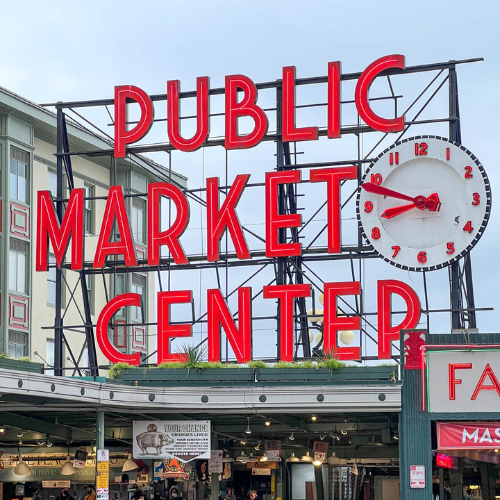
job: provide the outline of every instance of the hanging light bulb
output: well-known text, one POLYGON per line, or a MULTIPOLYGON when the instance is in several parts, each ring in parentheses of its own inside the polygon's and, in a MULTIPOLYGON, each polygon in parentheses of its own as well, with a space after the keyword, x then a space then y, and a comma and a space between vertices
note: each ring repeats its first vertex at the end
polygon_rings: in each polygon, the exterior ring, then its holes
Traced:
POLYGON ((16 475, 23 476, 28 475, 31 473, 31 469, 23 460, 22 456, 19 453, 19 461, 15 468, 14 467, 14 472, 16 475))
POLYGON ((301 457, 301 461, 305 462, 309 462, 309 463, 313 462, 313 458, 310 455, 309 451, 307 451, 306 454, 301 457))
POLYGON ((241 445, 244 446, 246 445, 246 440, 244 439, 243 438, 240 442, 241 445))
POLYGON ((317 416, 316 415, 312 415, 311 418, 311 419, 314 423, 317 419, 317 416))
POLYGON ((352 474, 356 475, 360 474, 359 473, 356 461, 355 460, 353 466, 351 470, 352 474))
POLYGON ((240 462, 245 463, 248 461, 248 457, 245 453, 244 450, 236 459, 236 461, 240 462))
POLYGON ((23 430, 19 430, 16 435, 17 435, 18 438, 22 438, 24 436, 24 432, 23 430))
POLYGON ((267 462, 268 460, 267 452, 266 451, 262 457, 260 457, 260 462, 267 462))
POLYGON ((259 459, 252 454, 251 452, 246 461, 248 463, 255 463, 259 461, 259 459))
POLYGON ((251 434, 251 431, 249 423, 250 419, 250 417, 247 417, 247 429, 245 431, 246 434, 251 434))
POLYGON ((293 430, 292 433, 290 435, 288 439, 292 441, 296 440, 295 439, 293 430))
POLYGON ((259 441, 255 447, 255 450, 258 451, 260 450, 261 441, 259 441))
POLYGON ((266 420, 265 422, 265 426, 268 427, 271 425, 271 421, 270 420, 266 420))
POLYGON ((225 456, 223 458, 223 463, 230 463, 235 461, 236 460, 232 457, 226 452, 225 456))
POLYGON ((76 471, 76 469, 70 460, 70 457, 68 453, 67 458, 67 460, 63 465, 61 469, 61 475, 66 476, 73 475, 76 471))
POLYGON ((132 459, 132 453, 129 452, 127 458, 124 463, 122 467, 122 472, 126 472, 138 469, 139 467, 137 463, 132 459))
POLYGON ((323 462, 322 460, 317 459, 313 459, 312 463, 313 463, 314 466, 321 466, 323 462))
POLYGON ((1 425, 0 428, 0 434, 4 434, 6 430, 5 426, 1 425))
POLYGON ((294 455, 296 454, 292 452, 289 458, 286 459, 286 462, 300 462, 300 459, 294 455))

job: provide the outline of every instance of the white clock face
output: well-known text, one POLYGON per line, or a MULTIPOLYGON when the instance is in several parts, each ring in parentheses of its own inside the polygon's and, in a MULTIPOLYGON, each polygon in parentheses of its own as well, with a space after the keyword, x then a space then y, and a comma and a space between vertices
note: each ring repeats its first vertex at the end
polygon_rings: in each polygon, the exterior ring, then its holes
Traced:
POLYGON ((476 244, 484 231, 491 211, 491 194, 490 185, 485 171, 475 156, 464 147, 437 136, 419 136, 396 143, 380 155, 368 168, 357 196, 357 216, 364 236, 382 258, 397 267, 413 271, 433 270, 441 268, 460 258, 476 244))

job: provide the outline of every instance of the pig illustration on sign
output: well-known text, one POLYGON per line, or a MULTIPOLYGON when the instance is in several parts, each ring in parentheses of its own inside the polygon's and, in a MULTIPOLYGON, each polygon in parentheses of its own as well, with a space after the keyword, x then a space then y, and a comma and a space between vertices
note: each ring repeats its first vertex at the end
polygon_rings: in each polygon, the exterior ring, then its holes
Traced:
POLYGON ((142 452, 143 456, 147 454, 147 448, 154 448, 156 451, 156 455, 159 455, 162 447, 173 443, 174 441, 169 435, 164 433, 158 432, 144 432, 136 436, 137 443, 142 452))

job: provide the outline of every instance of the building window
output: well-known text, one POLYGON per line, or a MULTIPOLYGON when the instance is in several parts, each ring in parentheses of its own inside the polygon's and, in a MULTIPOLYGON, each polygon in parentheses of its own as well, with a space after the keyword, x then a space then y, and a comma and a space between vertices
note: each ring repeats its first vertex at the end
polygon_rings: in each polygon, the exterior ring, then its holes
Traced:
POLYGON ((114 274, 112 278, 114 295, 115 297, 121 295, 125 293, 125 275, 123 274, 114 274))
POLYGON ((18 359, 26 356, 26 348, 27 350, 26 341, 27 338, 26 333, 14 331, 9 331, 8 333, 7 354, 12 358, 18 359))
MULTIPOLYGON (((52 368, 54 367, 55 357, 55 348, 54 339, 46 339, 46 355, 45 359, 47 367, 52 368)), ((55 370, 51 369, 45 369, 45 373, 53 375, 55 370)))
POLYGON ((27 177, 29 161, 29 154, 17 148, 11 147, 10 170, 10 199, 18 201, 23 203, 27 203, 27 177))
MULTIPOLYGON (((146 281, 146 277, 138 275, 133 273, 132 278, 132 282, 131 293, 138 293, 141 297, 141 302, 144 307, 146 281)), ((142 312, 141 311, 141 307, 132 307, 132 313, 131 311, 133 321, 143 322, 142 312)))
POLYGON ((94 187, 87 184, 84 185, 85 197, 85 210, 84 215, 85 229, 86 233, 94 234, 94 200, 88 199, 94 197, 94 187))
POLYGON ((29 244, 26 242, 11 238, 10 240, 9 261, 9 290, 15 292, 26 294, 27 292, 27 266, 28 260, 29 244))
POLYGON ((57 173, 50 170, 48 170, 48 188, 51 193, 53 198, 57 197, 57 173))
POLYGON ((87 290, 90 308, 90 313, 93 315, 95 311, 94 310, 94 275, 89 274, 85 274, 85 277, 87 286, 87 290))
POLYGON ((49 266, 47 277, 47 306, 55 306, 56 300, 56 267, 51 267, 56 265, 55 255, 49 254, 48 258, 49 266))
POLYGON ((132 231, 134 239, 136 243, 145 244, 146 239, 145 230, 146 206, 145 201, 139 198, 132 198, 132 215, 131 219, 132 231))

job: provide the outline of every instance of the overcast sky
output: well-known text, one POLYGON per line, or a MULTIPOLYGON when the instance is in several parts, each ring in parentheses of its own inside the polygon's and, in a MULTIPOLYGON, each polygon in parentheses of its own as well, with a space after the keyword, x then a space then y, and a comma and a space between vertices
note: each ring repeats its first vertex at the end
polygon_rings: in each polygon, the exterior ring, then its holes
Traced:
MULTIPOLYGON (((477 307, 499 307, 497 252, 500 245, 500 219, 495 202, 496 187, 500 184, 497 122, 500 109, 498 94, 500 67, 498 37, 499 3, 494 1, 424 1, 416 2, 359 0, 355 2, 321 1, 147 1, 28 1, 20 2, 3 2, 0 20, 0 84, 38 103, 112 97, 114 85, 135 84, 150 94, 165 93, 167 80, 179 79, 183 90, 194 89, 196 76, 209 75, 212 87, 223 86, 225 74, 244 73, 256 82, 280 79, 283 65, 296 65, 298 77, 325 75, 328 62, 341 60, 343 72, 361 71, 372 61, 384 55, 396 53, 405 54, 407 66, 484 56, 484 62, 458 67, 463 144, 477 156, 488 172, 494 195, 493 213, 485 234, 472 254, 477 307)), ((173 168, 190 178, 190 187, 200 186, 207 175, 225 176, 225 157, 222 148, 210 148, 204 159, 201 152, 173 156, 173 168)), ((229 153, 229 179, 240 173, 252 173, 252 181, 259 181, 274 165, 274 146, 267 144, 250 151, 229 153)), ((356 145, 351 137, 338 140, 301 144, 301 162, 356 158, 356 145)), ((399 271, 381 261, 366 267, 364 277, 367 307, 375 305, 375 280, 393 277, 412 283, 421 294, 421 276, 399 271)), ((431 277, 430 308, 448 307, 447 271, 440 271, 431 277)), ((396 77, 396 92, 404 95, 403 103, 410 103, 428 82, 432 75, 411 78, 396 77)), ((240 219, 256 226, 256 232, 263 234, 263 212, 255 204, 255 197, 241 202, 240 219)), ((192 222, 184 240, 185 246, 201 244, 203 217, 198 207, 192 207, 192 222)), ((497 311, 479 313, 479 327, 482 332, 498 331, 497 311)), ((299 125, 325 125, 324 109, 299 115, 299 125)), ((349 280, 349 270, 325 266, 315 270, 330 280, 349 280)), ((324 101, 324 88, 297 91, 298 103, 324 101)), ((179 287, 189 285, 195 289, 213 285, 213 278, 204 278, 201 286, 197 276, 177 278, 179 287)), ((449 318, 440 316, 431 326, 433 331, 449 332, 449 318)), ((301 202, 310 214, 318 207, 317 202, 307 190, 301 202)), ((429 111, 429 116, 442 116, 446 109, 445 95, 429 111)), ((166 141, 165 124, 152 132, 147 142, 166 141)), ((253 308, 260 315, 272 314, 274 309, 261 299, 253 308)), ((250 269, 232 274, 229 289, 254 271, 250 269)), ((256 336, 257 354, 269 353, 265 337, 256 336)), ((446 134, 446 128, 428 127, 417 132, 446 134)), ((343 99, 353 98, 353 85, 343 87, 343 99)), ((355 124, 356 117, 346 109, 345 124, 355 124)), ((259 96, 263 105, 272 104, 273 96, 263 94, 259 96)), ((110 120, 104 115, 95 118, 104 129, 110 120)), ((353 220, 346 225, 344 239, 350 239, 353 220)), ((373 87, 373 93, 387 94, 381 83, 373 87)), ((254 294, 267 280, 268 276, 254 283, 254 294)), ((372 139, 367 139, 362 151, 367 154, 372 139)), ((198 298, 197 309, 203 313, 203 301, 198 298)), ((269 332, 274 325, 267 324, 262 332, 269 332)), ((156 116, 164 116, 164 109, 159 109, 156 116)), ((216 133, 221 127, 215 123, 213 129, 216 133)), ((154 157, 164 163, 165 157, 154 157)))

